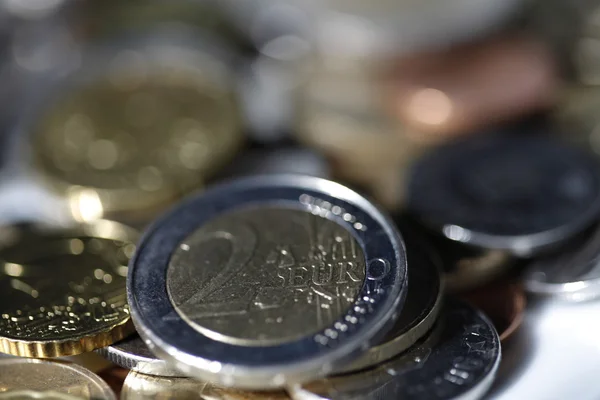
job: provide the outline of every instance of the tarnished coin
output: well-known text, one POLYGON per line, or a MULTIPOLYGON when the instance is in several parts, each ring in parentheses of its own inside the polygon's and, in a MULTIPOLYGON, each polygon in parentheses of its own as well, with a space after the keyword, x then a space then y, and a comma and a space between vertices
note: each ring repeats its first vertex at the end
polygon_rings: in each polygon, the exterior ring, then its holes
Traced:
POLYGON ((289 391, 294 399, 302 400, 333 399, 337 400, 424 399, 479 399, 484 395, 491 385, 500 362, 500 344, 497 332, 489 320, 480 312, 465 304, 454 301, 449 301, 440 318, 440 323, 425 340, 415 345, 407 352, 374 368, 357 373, 328 378, 303 385, 295 386, 289 391))
POLYGON ((15 397, 19 398, 30 399, 46 398, 70 400, 74 398, 86 400, 116 400, 116 396, 105 382, 96 375, 81 367, 73 364, 32 359, 16 358, 0 360, 0 399, 16 399, 10 393, 27 393, 33 397, 15 397))
POLYGON ((219 387, 210 383, 200 381, 189 378, 166 377, 162 377, 147 375, 132 371, 128 375, 125 381, 121 395, 121 400, 150 400, 155 399, 166 400, 170 399, 185 400, 290 400, 289 396, 284 391, 274 391, 270 392, 266 391, 242 391, 230 388, 219 387))
POLYGON ((442 305, 443 287, 440 275, 441 270, 440 261, 434 249, 425 244, 414 232, 401 230, 405 233, 405 241, 407 254, 409 287, 407 292, 406 303, 394 325, 383 339, 368 350, 364 355, 336 373, 346 373, 350 371, 356 371, 370 367, 392 358, 408 349, 430 331, 436 321, 442 305))
POLYGON ((573 242, 559 251, 542 258, 536 259, 525 273, 524 281, 526 290, 535 294, 561 297, 569 300, 580 301, 593 299, 600 296, 600 226, 596 226, 580 239, 573 242))
POLYGON ((19 356, 43 358, 74 355, 109 345, 121 339, 134 331, 127 303, 125 283, 129 260, 135 249, 136 232, 120 224, 108 221, 99 221, 70 229, 60 230, 30 230, 19 234, 13 242, 0 247, 0 351, 19 356))
POLYGON ((23 118, 23 128, 32 134, 31 143, 36 171, 51 188, 66 196, 76 219, 86 221, 102 217, 125 216, 129 222, 136 217, 145 218, 168 205, 183 194, 202 185, 205 178, 215 173, 233 157, 243 141, 241 117, 235 92, 236 81, 226 51, 212 50, 217 46, 192 32, 166 31, 151 37, 141 35, 123 38, 118 47, 96 50, 99 54, 89 57, 84 68, 70 76, 64 86, 53 88, 34 110, 23 118))
POLYGON ((477 135, 440 147, 423 158, 413 167, 408 185, 408 207, 415 215, 450 239, 483 248, 507 250, 522 256, 528 256, 569 239, 589 226, 600 213, 600 163, 589 154, 547 136, 537 135, 541 126, 534 124, 524 124, 505 134, 477 135))
POLYGON ((363 352, 388 329, 401 311, 406 293, 406 260, 403 242, 393 224, 370 203, 355 192, 336 183, 312 177, 287 175, 243 179, 219 186, 184 203, 153 225, 147 232, 131 264, 128 279, 128 296, 138 332, 155 353, 170 362, 187 375, 228 386, 263 389, 314 379, 343 366, 347 361, 363 352))
POLYGON ((180 372, 172 368, 163 360, 155 356, 148 348, 142 339, 137 335, 133 335, 114 344, 98 350, 97 352, 116 364, 127 369, 149 375, 166 376, 183 376, 180 372))

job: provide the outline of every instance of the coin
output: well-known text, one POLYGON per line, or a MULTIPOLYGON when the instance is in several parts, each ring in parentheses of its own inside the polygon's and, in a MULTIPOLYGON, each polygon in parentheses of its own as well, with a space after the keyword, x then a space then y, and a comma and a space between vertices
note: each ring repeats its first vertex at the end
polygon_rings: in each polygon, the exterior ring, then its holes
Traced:
POLYGON ((98 221, 69 229, 48 231, 32 229, 18 237, 17 241, 0 248, 0 343, 0 351, 19 356, 43 358, 75 355, 108 345, 123 338, 134 330, 127 305, 125 284, 128 262, 135 249, 136 232, 118 223, 107 221, 98 221))
POLYGON ((428 333, 436 321, 442 305, 443 289, 440 274, 440 261, 434 249, 429 246, 414 232, 409 232, 402 229, 402 231, 409 234, 404 236, 407 250, 407 258, 409 262, 408 275, 409 284, 405 305, 398 319, 392 328, 383 339, 368 350, 365 354, 337 373, 344 373, 364 369, 375 365, 392 358, 408 349, 420 339, 428 333))
POLYGON ((461 297, 483 311, 489 317, 499 333, 501 342, 504 343, 514 334, 521 324, 524 318, 526 303, 526 297, 522 285, 512 282, 502 281, 487 285, 465 293, 461 293, 461 297))
POLYGON ((114 392, 120 394, 122 390, 124 382, 129 372, 129 370, 116 366, 111 367, 99 372, 98 374, 111 388, 114 392))
POLYGON ((209 383, 186 378, 149 376, 133 371, 128 374, 125 381, 121 395, 122 400, 170 399, 199 400, 285 400, 290 398, 285 392, 279 391, 268 392, 264 391, 247 392, 234 389, 221 387, 209 383))
POLYGON ((525 287, 528 292, 541 295, 561 297, 569 300, 580 301, 593 299, 600 296, 600 226, 597 225, 582 238, 570 243, 556 252, 535 260, 526 272, 524 277, 525 287))
POLYGON ((448 302, 442 314, 440 323, 425 340, 417 344, 407 352, 375 368, 352 374, 328 378, 302 385, 296 385, 290 391, 293 398, 299 400, 334 399, 338 400, 353 399, 457 399, 477 399, 482 397, 491 385, 500 362, 500 344, 497 332, 487 318, 471 306, 453 300, 448 302))
MULTIPOLYGON (((81 367, 73 364, 32 359, 16 358, 0 360, 0 399, 4 395, 10 395, 12 391, 19 392, 26 391, 50 394, 59 393, 69 395, 78 399, 103 400, 113 400, 117 398, 105 382, 96 375, 81 367)), ((70 397, 54 397, 62 400, 70 397)), ((46 397, 24 397, 28 398, 48 398, 46 397)))
POLYGON ((377 334, 383 334, 396 318, 406 295, 406 259, 402 239, 390 221, 370 203, 355 192, 336 183, 312 177, 278 175, 243 179, 219 186, 180 205, 148 230, 130 267, 128 279, 128 296, 138 333, 157 355, 172 363, 186 375, 229 386, 264 389, 307 380, 330 372, 367 349, 377 334))
POLYGON ((155 356, 148 348, 142 339, 137 335, 133 335, 112 345, 97 350, 97 352, 116 364, 124 368, 145 374, 163 376, 183 376, 180 372, 172 368, 163 360, 155 356))
POLYGON ((89 57, 86 67, 49 89, 42 102, 38 101, 31 112, 23 118, 23 129, 30 132, 35 171, 50 188, 66 196, 76 219, 86 221, 102 217, 136 219, 147 218, 171 203, 183 194, 201 186, 205 178, 215 173, 233 157, 242 143, 241 117, 235 92, 235 79, 226 50, 188 30, 183 32, 166 30, 149 37, 143 35, 121 38, 119 46, 96 50, 99 54, 89 57))
POLYGON ((417 162, 411 172, 408 187, 408 208, 426 223, 450 239, 483 248, 507 250, 521 256, 528 256, 569 239, 589 226, 598 215, 600 208, 600 167, 597 159, 579 149, 546 136, 536 135, 541 127, 529 123, 503 134, 476 135, 439 148, 417 162))
POLYGON ((77 397, 62 393, 51 391, 43 391, 21 390, 0 393, 0 399, 5 400, 21 400, 34 399, 57 400, 81 400, 83 397, 77 397))

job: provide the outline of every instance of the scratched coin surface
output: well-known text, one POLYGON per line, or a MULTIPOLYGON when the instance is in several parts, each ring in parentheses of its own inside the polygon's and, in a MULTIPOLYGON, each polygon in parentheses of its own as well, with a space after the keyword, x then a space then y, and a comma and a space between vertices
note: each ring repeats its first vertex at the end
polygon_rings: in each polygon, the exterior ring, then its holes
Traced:
POLYGON ((118 342, 106 347, 96 350, 96 352, 100 354, 110 361, 124 368, 128 369, 148 375, 165 376, 182 376, 181 372, 174 369, 165 361, 155 356, 146 345, 139 335, 134 334, 118 342))
POLYGON ((191 48, 177 43, 142 43, 112 50, 105 72, 84 71, 73 76, 65 86, 49 92, 48 97, 35 113, 35 123, 26 128, 32 133, 32 148, 36 170, 49 186, 67 195, 76 219, 89 220, 96 216, 122 212, 143 214, 147 210, 160 209, 185 193, 200 186, 206 177, 214 173, 231 159, 243 141, 240 115, 233 87, 234 83, 227 62, 198 47, 191 48))
POLYGON ((571 243, 557 253, 542 258, 536 259, 525 273, 524 281, 526 290, 535 294, 560 297, 570 300, 577 301, 591 300, 600 296, 600 226, 595 226, 581 238, 571 243))
POLYGON ((540 124, 527 122, 516 126, 509 132, 477 135, 440 147, 419 161, 412 170, 408 190, 408 208, 426 223, 451 239, 484 248, 509 250, 519 255, 528 256, 569 239, 592 224, 600 210, 600 166, 597 159, 579 149, 545 135, 537 134, 544 127, 540 124))
POLYGON ((124 337, 133 331, 126 295, 125 283, 128 262, 135 249, 136 232, 127 227, 110 221, 100 221, 65 230, 30 230, 18 233, 17 240, 0 248, 0 351, 19 356, 43 358, 78 354, 108 345, 124 337))
POLYGON ((74 399, 87 400, 116 400, 116 396, 109 387, 101 378, 84 368, 77 365, 63 362, 56 362, 34 359, 14 358, 0 360, 0 399, 53 399, 70 400, 74 399), (11 397, 11 394, 20 394, 25 397, 11 397))
POLYGON ((440 317, 439 323, 428 337, 414 346, 407 352, 374 368, 357 373, 332 377, 302 385, 296 385, 290 391, 293 398, 297 400, 308 400, 331 399, 339 400, 428 399, 459 399, 472 400, 481 398, 487 391, 491 385, 500 363, 500 343, 498 335, 492 324, 482 313, 467 305, 450 299, 440 317))
POLYGON ((164 377, 147 375, 131 371, 126 377, 120 399, 125 400, 155 400, 169 399, 192 400, 290 400, 289 396, 284 391, 243 391, 230 388, 221 387, 213 384, 183 377, 164 377))
POLYGON ((153 351, 186 374, 211 382, 250 389, 272 388, 324 375, 367 349, 371 340, 388 329, 402 308, 406 292, 406 259, 402 239, 388 219, 360 195, 336 183, 308 176, 274 175, 237 180, 217 187, 203 195, 190 199, 157 222, 147 233, 131 265, 128 281, 128 295, 137 329, 153 351))

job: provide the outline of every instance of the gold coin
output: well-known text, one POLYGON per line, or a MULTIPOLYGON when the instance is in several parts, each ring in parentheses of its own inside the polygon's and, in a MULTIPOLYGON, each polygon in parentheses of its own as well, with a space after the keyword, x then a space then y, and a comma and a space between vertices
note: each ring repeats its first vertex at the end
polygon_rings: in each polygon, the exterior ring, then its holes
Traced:
POLYGON ((185 400, 287 400, 291 398, 285 392, 279 391, 268 392, 252 391, 242 391, 230 388, 224 388, 208 383, 186 378, 162 377, 146 375, 132 371, 128 375, 125 381, 121 395, 121 400, 150 400, 155 399, 166 400, 170 399, 185 400))
POLYGON ((136 232, 127 227, 110 221, 99 221, 76 228, 53 231, 31 229, 18 235, 17 241, 0 248, 0 351, 19 356, 43 358, 75 355, 109 345, 123 338, 134 331, 127 302, 125 285, 128 262, 135 249, 136 232))
POLYGON ((273 207, 261 207, 226 213, 203 225, 184 240, 172 255, 167 272, 167 290, 171 301, 180 317, 200 333, 215 340, 248 346, 265 346, 292 341, 314 333, 334 323, 353 303, 364 283, 366 272, 363 250, 352 234, 339 224, 307 211, 273 207), (314 291, 306 287, 311 281, 314 285, 314 291), (307 237, 307 231, 316 233, 307 237))
POLYGON ((63 91, 49 102, 50 106, 42 112, 32 128, 32 143, 36 170, 50 187, 66 196, 76 219, 86 221, 107 217, 120 219, 121 214, 129 221, 155 214, 190 190, 200 187, 206 178, 217 171, 231 159, 242 143, 241 119, 230 76, 224 63, 206 54, 187 53, 181 47, 154 48, 155 54, 148 55, 140 51, 124 50, 116 55, 107 74, 77 85, 69 91, 63 91), (176 57, 177 63, 166 65, 170 57, 176 57))
POLYGON ((0 360, 0 399, 30 399, 47 398, 59 400, 85 399, 94 400, 113 400, 117 398, 105 382, 93 373, 77 365, 66 363, 32 359, 16 358, 0 360), (23 397, 13 397, 19 395, 23 397))

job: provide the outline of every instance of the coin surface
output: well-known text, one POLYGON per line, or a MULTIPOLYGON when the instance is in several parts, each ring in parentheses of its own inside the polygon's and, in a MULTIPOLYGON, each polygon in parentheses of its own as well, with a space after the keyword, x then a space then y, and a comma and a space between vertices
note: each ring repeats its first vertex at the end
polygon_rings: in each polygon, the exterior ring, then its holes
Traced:
POLYGON ((21 390, 16 390, 18 391, 0 392, 0 400, 21 400, 34 399, 57 400, 80 400, 84 398, 77 396, 71 395, 53 391, 43 391, 21 390))
POLYGON ((127 273, 127 264, 135 249, 136 232, 126 226, 110 221, 98 221, 70 229, 18 231, 15 241, 0 248, 0 351, 14 355, 41 358, 65 356, 79 354, 114 343, 134 331, 127 303, 125 282, 127 273))
POLYGON ((95 400, 116 400, 116 396, 105 382, 96 375, 82 367, 73 364, 33 359, 14 358, 0 360, 0 398, 10 398, 11 393, 27 393, 31 394, 37 392, 42 397, 23 397, 32 399, 41 398, 69 399, 73 398, 95 400), (50 396, 44 398, 44 394, 50 396), (65 397, 59 397, 61 393, 65 397))
POLYGON ((197 400, 286 400, 291 398, 283 391, 274 391, 270 392, 264 391, 242 391, 230 388, 220 387, 209 383, 196 380, 190 378, 176 377, 162 377, 147 375, 132 371, 128 375, 124 383, 123 389, 121 393, 121 399, 125 400, 168 399, 197 400))
POLYGON ((243 179, 219 186, 203 195, 192 198, 165 216, 148 230, 131 265, 128 278, 128 296, 138 332, 153 352, 171 362, 186 375, 229 386, 263 389, 306 380, 328 373, 366 350, 377 334, 384 334, 401 310, 406 293, 406 260, 403 242, 395 227, 373 205, 356 193, 336 183, 312 177, 287 175, 279 175, 243 179))
POLYGON ((407 259, 409 263, 408 272, 409 283, 405 305, 394 325, 382 340, 369 349, 364 355, 336 373, 344 373, 364 369, 375 365, 392 358, 408 349, 430 331, 436 321, 442 305, 443 291, 443 286, 440 275, 441 270, 440 261, 434 249, 421 240, 422 238, 401 228, 404 233, 407 255, 407 259))
POLYGON ((528 292, 543 295, 561 297, 573 301, 594 299, 600 296, 600 226, 595 226, 582 238, 572 242, 557 253, 535 260, 526 272, 524 277, 525 287, 528 292))
POLYGON ((588 227, 598 215, 600 208, 600 166, 597 160, 581 150, 549 137, 533 134, 540 128, 531 123, 504 134, 476 135, 438 148, 416 163, 411 173, 408 186, 408 208, 426 223, 453 240, 485 248, 509 250, 521 256, 528 256, 566 240, 588 227))
POLYGON ((168 376, 182 376, 181 372, 178 371, 169 366, 165 361, 155 356, 148 348, 142 339, 137 335, 133 335, 129 337, 111 345, 97 350, 97 352, 112 362, 124 368, 149 375, 168 376))
POLYGON ((36 171, 51 188, 66 196, 77 219, 86 221, 115 213, 125 213, 128 218, 161 209, 185 193, 200 186, 206 177, 216 172, 232 158, 242 143, 241 118, 234 89, 235 81, 225 56, 223 60, 198 44, 192 47, 166 34, 167 39, 161 37, 148 39, 148 43, 137 37, 123 39, 122 47, 109 49, 107 59, 98 62, 102 67, 90 67, 74 74, 64 86, 49 90, 45 100, 28 118, 36 122, 25 124, 32 137, 33 161, 36 171))
POLYGON ((290 389, 290 393, 294 399, 302 400, 331 399, 341 400, 415 399, 477 399, 483 396, 491 385, 500 362, 500 344, 498 335, 492 324, 482 313, 465 304, 453 300, 448 302, 442 314, 440 322, 426 339, 412 347, 409 351, 375 368, 352 374, 328 378, 302 385, 297 385, 290 389))

